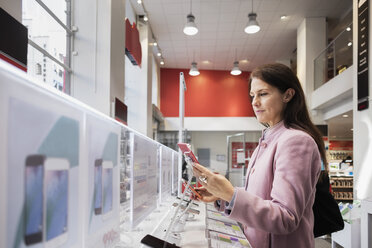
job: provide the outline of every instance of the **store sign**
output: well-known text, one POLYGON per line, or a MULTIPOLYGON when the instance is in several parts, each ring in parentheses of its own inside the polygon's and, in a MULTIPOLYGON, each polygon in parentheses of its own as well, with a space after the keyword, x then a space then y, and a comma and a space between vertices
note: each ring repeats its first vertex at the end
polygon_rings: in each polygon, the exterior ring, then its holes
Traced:
POLYGON ((368 109, 369 105, 369 78, 368 73, 369 75, 368 60, 369 56, 368 47, 368 40, 369 18, 369 0, 358 0, 358 30, 357 28, 358 35, 358 68, 357 66, 358 74, 358 87, 357 91, 358 97, 358 111, 368 109))
POLYGON ((137 65, 141 66, 141 62, 142 54, 140 41, 139 36, 139 32, 137 28, 136 29, 136 25, 133 21, 133 24, 130 24, 130 20, 126 19, 126 34, 125 53, 128 57, 132 63, 133 65, 137 65))

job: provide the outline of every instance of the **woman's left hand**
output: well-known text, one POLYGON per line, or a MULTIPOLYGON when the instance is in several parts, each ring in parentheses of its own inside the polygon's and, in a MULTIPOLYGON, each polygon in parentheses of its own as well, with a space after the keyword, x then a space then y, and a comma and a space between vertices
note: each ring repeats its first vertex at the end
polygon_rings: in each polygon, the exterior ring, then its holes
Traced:
POLYGON ((200 183, 212 194, 217 197, 226 201, 230 202, 233 196, 234 192, 234 188, 232 184, 223 176, 219 174, 215 174, 203 166, 199 164, 195 163, 193 167, 193 171, 195 176, 199 179, 200 183), (205 178, 205 181, 201 179, 205 178))

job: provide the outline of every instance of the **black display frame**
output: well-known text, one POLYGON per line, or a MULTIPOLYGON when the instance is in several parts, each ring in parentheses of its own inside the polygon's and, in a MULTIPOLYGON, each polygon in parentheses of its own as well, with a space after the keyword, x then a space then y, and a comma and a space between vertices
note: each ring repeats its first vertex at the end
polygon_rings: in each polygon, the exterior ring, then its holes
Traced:
POLYGON ((358 0, 358 25, 357 32, 358 42, 357 79, 357 92, 358 104, 357 108, 359 111, 364 110, 369 108, 369 43, 369 0, 358 0))

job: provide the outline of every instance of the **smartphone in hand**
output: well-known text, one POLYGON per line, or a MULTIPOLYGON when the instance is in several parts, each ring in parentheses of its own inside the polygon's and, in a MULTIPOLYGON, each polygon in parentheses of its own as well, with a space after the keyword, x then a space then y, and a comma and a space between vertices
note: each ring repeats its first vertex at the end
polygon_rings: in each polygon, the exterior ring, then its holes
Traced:
POLYGON ((186 158, 187 158, 191 160, 194 163, 199 163, 196 157, 192 151, 190 145, 186 143, 179 143, 177 144, 184 155, 186 160, 186 158))
MULTIPOLYGON (((202 198, 200 194, 189 184, 189 188, 195 196, 196 196, 201 199, 202 198)), ((186 189, 186 187, 187 183, 184 181, 183 180, 183 184, 186 189)))

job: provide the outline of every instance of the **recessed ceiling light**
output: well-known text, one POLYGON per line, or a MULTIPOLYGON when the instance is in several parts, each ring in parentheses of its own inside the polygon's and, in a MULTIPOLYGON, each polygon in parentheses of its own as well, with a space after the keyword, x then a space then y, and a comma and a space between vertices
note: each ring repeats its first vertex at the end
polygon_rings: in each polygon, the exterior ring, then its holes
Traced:
POLYGON ((241 63, 248 63, 250 61, 246 59, 243 60, 240 60, 241 63))
POLYGON ((346 114, 342 115, 342 117, 347 118, 348 116, 349 115, 346 114))
POLYGON ((353 131, 353 128, 349 129, 352 131, 353 131))
POLYGON ((146 14, 143 19, 143 20, 147 22, 148 20, 148 18, 146 14))
POLYGON ((204 64, 210 64, 212 62, 208 60, 205 60, 201 62, 204 64))
POLYGON ((158 51, 157 56, 160 57, 161 55, 160 51, 159 53, 158 51))
POLYGON ((163 60, 161 60, 160 63, 162 65, 164 65, 165 64, 163 60))
POLYGON ((352 44, 352 42, 348 42, 350 43, 346 44, 350 47, 352 44))
POLYGON ((351 27, 347 27, 346 30, 347 31, 351 31, 351 27))
POLYGON ((282 20, 283 20, 287 19, 287 15, 283 15, 279 18, 282 20))
POLYGON ((155 42, 154 41, 153 46, 157 46, 157 42, 155 42))
POLYGON ((142 0, 137 0, 138 5, 139 4, 142 4, 142 0))

